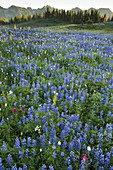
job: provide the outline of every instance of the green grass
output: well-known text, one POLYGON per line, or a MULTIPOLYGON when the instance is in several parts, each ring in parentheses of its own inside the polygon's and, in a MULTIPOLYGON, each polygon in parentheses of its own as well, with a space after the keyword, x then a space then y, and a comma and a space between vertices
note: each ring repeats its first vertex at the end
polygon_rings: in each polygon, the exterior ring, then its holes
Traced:
POLYGON ((56 26, 62 25, 66 25, 68 23, 65 21, 63 21, 59 19, 53 18, 41 18, 33 20, 30 21, 17 24, 17 27, 23 27, 21 28, 28 27, 34 28, 41 27, 56 26))
POLYGON ((72 31, 76 31, 75 30, 79 32, 79 31, 90 32, 94 33, 109 34, 113 34, 113 24, 105 25, 107 24, 102 25, 94 24, 91 25, 87 24, 82 25, 80 24, 69 24, 65 25, 62 26, 61 24, 61 26, 49 27, 48 30, 55 31, 70 31, 68 30, 72 31))
MULTIPOLYGON (((113 34, 113 21, 111 25, 110 23, 105 24, 107 23, 101 24, 72 24, 68 23, 65 21, 59 20, 61 19, 51 18, 40 18, 38 19, 37 19, 21 23, 17 24, 16 25, 17 28, 28 28, 26 27, 34 28, 41 27, 41 29, 43 29, 42 27, 46 27, 46 30, 51 31, 75 31, 75 30, 79 32, 80 31, 96 33, 107 34, 113 34)), ((7 27, 14 28, 14 24, 10 25, 4 26, 1 27, 7 27)))

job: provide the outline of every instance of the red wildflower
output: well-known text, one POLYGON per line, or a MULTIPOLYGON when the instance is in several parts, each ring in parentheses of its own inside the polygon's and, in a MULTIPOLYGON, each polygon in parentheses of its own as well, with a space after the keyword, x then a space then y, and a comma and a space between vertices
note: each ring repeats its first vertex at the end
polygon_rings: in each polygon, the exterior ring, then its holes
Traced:
POLYGON ((22 111, 26 110, 25 109, 24 105, 23 107, 22 105, 22 111))
POLYGON ((14 113, 17 113, 17 109, 15 107, 13 110, 14 113))
POLYGON ((85 163, 87 163, 88 157, 87 159, 86 154, 83 154, 82 160, 85 159, 85 163))

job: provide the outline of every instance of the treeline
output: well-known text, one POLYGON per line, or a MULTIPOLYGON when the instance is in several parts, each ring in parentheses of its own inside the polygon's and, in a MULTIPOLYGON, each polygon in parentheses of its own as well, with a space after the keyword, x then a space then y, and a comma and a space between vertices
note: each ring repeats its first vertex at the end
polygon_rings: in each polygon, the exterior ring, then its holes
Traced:
POLYGON ((0 24, 4 24, 2 25, 7 24, 8 24, 8 21, 5 19, 0 17, 0 24))
POLYGON ((98 10, 92 10, 90 14, 86 9, 84 12, 81 10, 76 13, 77 12, 68 11, 70 10, 64 11, 66 10, 60 10, 53 8, 52 12, 51 10, 50 12, 49 6, 46 11, 43 15, 42 17, 41 15, 37 13, 31 16, 32 15, 27 16, 27 17, 24 15, 20 16, 22 17, 17 16, 9 18, 9 21, 6 20, 2 18, 0 18, 0 23, 3 24, 16 24, 29 21, 31 20, 35 20, 39 18, 55 18, 65 21, 69 23, 76 24, 87 24, 103 22, 109 21, 113 21, 113 17, 108 19, 107 18, 106 13, 103 18, 102 16, 101 18, 100 12, 99 14, 98 10))
POLYGON ((22 15, 22 17, 16 16, 13 18, 14 17, 9 18, 9 24, 19 24, 17 23, 25 22, 33 20, 40 18, 41 18, 41 15, 37 13, 36 14, 32 16, 30 15, 26 17, 25 15, 22 15))
POLYGON ((52 13, 48 7, 47 10, 44 15, 45 18, 50 18, 52 17, 61 19, 74 24, 79 24, 94 23, 104 22, 109 21, 113 21, 113 16, 111 20, 110 17, 108 20, 106 15, 105 13, 104 17, 101 17, 100 12, 99 14, 98 10, 92 10, 90 14, 86 9, 84 12, 81 10, 76 13, 77 12, 74 12, 67 10, 67 12, 64 10, 53 9, 52 11, 52 13))

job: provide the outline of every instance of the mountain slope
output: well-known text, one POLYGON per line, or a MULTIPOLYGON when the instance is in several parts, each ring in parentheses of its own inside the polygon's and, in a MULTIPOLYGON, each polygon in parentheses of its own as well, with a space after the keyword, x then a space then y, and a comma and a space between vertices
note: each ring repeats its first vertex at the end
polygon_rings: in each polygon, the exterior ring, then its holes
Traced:
MULTIPOLYGON (((51 12, 53 9, 53 7, 49 6, 48 5, 43 7, 43 8, 32 9, 31 7, 25 8, 12 5, 11 7, 7 8, 0 7, 0 16, 1 18, 5 18, 6 20, 10 20, 8 19, 12 17, 14 18, 16 16, 22 16, 24 14, 25 16, 32 15, 38 13, 42 15, 43 17, 43 13, 48 9, 46 8, 49 8, 51 12)), ((99 8, 98 11, 99 11, 101 16, 105 16, 103 15, 106 14, 108 19, 110 16, 110 19, 113 15, 113 12, 108 8, 99 8)), ((77 7, 70 10, 73 12, 77 11, 75 12, 77 12, 81 10, 81 9, 77 7)), ((91 8, 87 10, 90 12, 91 12, 92 9, 95 10, 95 8, 91 8)))

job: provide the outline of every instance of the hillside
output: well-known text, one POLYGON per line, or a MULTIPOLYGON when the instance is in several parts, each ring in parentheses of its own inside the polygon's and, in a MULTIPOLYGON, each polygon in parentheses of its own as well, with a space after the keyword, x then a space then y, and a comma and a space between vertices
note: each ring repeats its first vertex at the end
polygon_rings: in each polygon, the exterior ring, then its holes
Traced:
MULTIPOLYGON (((7 20, 12 17, 18 16, 22 16, 24 14, 25 16, 32 15, 38 13, 42 15, 43 17, 43 14, 47 9, 48 6, 51 12, 53 9, 53 7, 49 6, 48 5, 43 7, 43 8, 32 9, 31 7, 25 8, 12 5, 11 7, 7 8, 0 7, 0 17, 5 19, 7 20)), ((107 18, 111 18, 113 16, 113 12, 108 8, 99 8, 98 11, 99 11, 101 16, 104 16, 105 13, 107 16, 107 18)), ((71 10, 72 12, 76 11, 77 12, 81 10, 80 8, 76 7, 77 8, 72 8, 71 10)), ((91 12, 91 9, 95 10, 95 8, 91 8, 87 10, 90 12, 91 12)))

